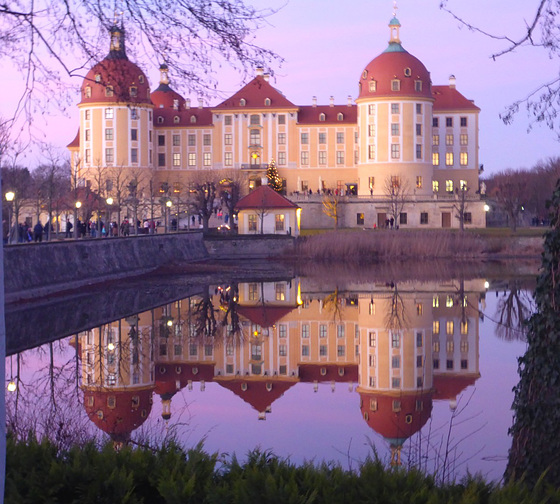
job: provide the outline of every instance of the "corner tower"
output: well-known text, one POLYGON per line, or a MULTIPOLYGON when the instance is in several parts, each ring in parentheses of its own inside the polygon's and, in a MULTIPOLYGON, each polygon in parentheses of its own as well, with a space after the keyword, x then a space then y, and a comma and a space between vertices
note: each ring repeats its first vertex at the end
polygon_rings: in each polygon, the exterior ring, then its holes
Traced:
POLYGON ((390 38, 388 46, 385 51, 371 61, 363 70, 359 80, 359 95, 356 100, 359 137, 358 183, 360 195, 385 195, 387 184, 398 184, 411 194, 427 195, 432 193, 432 182, 433 170, 431 152, 433 98, 430 75, 423 63, 404 49, 399 38, 400 22, 394 16, 389 22, 390 38))
POLYGON ((152 165, 151 153, 152 149, 153 107, 150 96, 150 87, 146 76, 140 68, 129 60, 126 54, 124 27, 115 25, 110 28, 110 50, 108 55, 88 72, 81 86, 80 117, 78 174, 83 185, 87 179, 92 180, 92 171, 134 168, 146 168, 152 165))

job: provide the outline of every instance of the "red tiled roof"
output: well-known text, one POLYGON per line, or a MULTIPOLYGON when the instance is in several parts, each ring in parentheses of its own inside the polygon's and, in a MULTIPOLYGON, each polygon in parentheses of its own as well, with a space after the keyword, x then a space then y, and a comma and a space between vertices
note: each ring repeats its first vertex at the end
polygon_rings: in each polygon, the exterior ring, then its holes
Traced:
POLYGON ((296 307, 287 307, 254 305, 256 306, 238 306, 238 313, 252 322, 263 328, 267 328, 272 326, 277 322, 290 313, 296 307))
POLYGON ((330 107, 332 106, 303 106, 299 108, 298 115, 298 124, 321 124, 325 123, 332 124, 355 124, 357 121, 357 107, 354 105, 337 105, 330 107), (343 119, 339 122, 338 117, 339 112, 343 114, 343 119), (324 114, 325 118, 323 122, 320 119, 320 114, 324 114))
POLYGON ((259 186, 259 187, 238 201, 236 208, 237 210, 256 209, 264 209, 268 208, 272 209, 287 208, 299 208, 299 206, 294 203, 267 186, 259 186))
POLYGON ((72 142, 67 145, 67 148, 78 148, 80 145, 80 131, 79 128, 75 137, 72 142))
POLYGON ((257 109, 261 109, 265 108, 265 99, 269 98, 271 102, 270 108, 274 109, 281 108, 297 108, 294 104, 287 99, 283 94, 276 89, 262 76, 257 76, 251 81, 232 96, 218 105, 215 109, 246 109, 250 108, 257 109), (245 99, 245 105, 241 107, 240 103, 241 99, 245 99))
POLYGON ((299 363, 298 367, 299 371, 299 377, 301 382, 312 382, 316 381, 321 382, 341 382, 345 383, 352 382, 358 382, 358 366, 354 364, 341 365, 337 364, 319 364, 299 363), (340 370, 344 372, 341 374, 340 370))
POLYGON ((155 393, 159 395, 171 396, 187 385, 189 381, 197 382, 202 381, 211 382, 214 377, 214 364, 202 363, 168 362, 156 362, 155 367, 155 393))
POLYGON ((242 377, 234 380, 225 380, 215 379, 219 384, 233 392, 249 404, 257 411, 261 413, 265 412, 268 407, 276 400, 282 396, 288 389, 295 385, 296 381, 289 381, 269 380, 265 381, 245 380, 242 377), (246 384, 246 389, 242 390, 242 384, 246 384), (270 390, 266 389, 268 384, 270 390))
POLYGON ((435 100, 433 107, 434 114, 440 111, 463 110, 480 111, 480 108, 475 105, 472 101, 466 98, 455 88, 444 85, 439 85, 437 86, 432 86, 432 90, 435 100))
POLYGON ((441 375, 435 375, 433 381, 434 395, 434 399, 439 400, 448 400, 456 398, 459 393, 460 393, 468 387, 475 384, 476 381, 481 375, 447 375, 443 374, 441 375))
POLYGON ((154 127, 159 128, 165 127, 166 128, 176 126, 186 127, 187 126, 197 127, 204 126, 213 126, 212 115, 210 108, 193 108, 176 110, 168 108, 154 108, 154 127), (196 122, 191 122, 191 117, 196 117, 196 122), (158 122, 160 117, 163 118, 163 123, 158 122), (175 122, 175 117, 179 118, 177 122, 175 122))

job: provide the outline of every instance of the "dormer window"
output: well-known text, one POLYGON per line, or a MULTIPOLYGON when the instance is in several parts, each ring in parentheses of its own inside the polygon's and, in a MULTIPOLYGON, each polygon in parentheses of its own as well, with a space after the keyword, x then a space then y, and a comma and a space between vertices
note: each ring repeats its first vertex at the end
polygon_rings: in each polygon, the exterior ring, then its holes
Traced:
POLYGON ((362 76, 363 79, 367 79, 368 73, 368 71, 366 70, 364 70, 362 76))
POLYGON ((271 105, 271 101, 270 98, 266 98, 264 101, 264 105, 267 106, 267 107, 271 105))
POLYGON ((407 68, 404 69, 404 74, 406 77, 410 77, 411 75, 411 69, 407 67, 407 68))
POLYGON ((177 124, 181 121, 180 120, 179 116, 174 116, 174 119, 173 120, 175 124, 177 124))
POLYGON ((99 83, 100 81, 101 83, 101 75, 99 74, 95 74, 95 82, 99 83))
POLYGON ((179 101, 178 99, 174 99, 173 102, 173 108, 176 110, 180 109, 179 108, 179 101))
POLYGON ((395 79, 391 81, 391 90, 394 91, 400 91, 400 80, 396 79, 395 79))
POLYGON ((138 80, 140 84, 142 84, 146 81, 145 80, 143 75, 139 75, 138 80))
POLYGON ((112 97, 114 95, 114 91, 113 86, 106 86, 105 91, 105 95, 108 97, 112 97))
POLYGON ((377 84, 375 80, 373 80, 369 82, 369 91, 371 92, 375 92, 376 90, 376 84, 377 84))
POLYGON ((165 119, 161 116, 158 116, 157 120, 158 124, 163 124, 164 120, 165 119))
POLYGON ((91 88, 90 86, 86 86, 84 90, 85 97, 87 98, 91 98, 91 88))
POLYGON ((337 118, 338 121, 343 121, 344 117, 342 113, 338 113, 337 118))
POLYGON ((239 103, 239 105, 243 107, 246 106, 246 100, 243 98, 242 98, 239 103))
POLYGON ((195 115, 193 115, 192 117, 191 115, 190 122, 192 123, 196 123, 197 120, 195 115))
POLYGON ((324 122, 326 118, 326 117, 324 113, 321 113, 319 116, 319 121, 324 122))
POLYGON ((129 92, 130 90, 130 96, 132 97, 136 97, 137 95, 137 87, 133 86, 131 86, 129 92))
POLYGON ((415 80, 415 84, 414 82, 415 87, 415 91, 417 92, 421 92, 422 90, 422 81, 420 80, 415 80))

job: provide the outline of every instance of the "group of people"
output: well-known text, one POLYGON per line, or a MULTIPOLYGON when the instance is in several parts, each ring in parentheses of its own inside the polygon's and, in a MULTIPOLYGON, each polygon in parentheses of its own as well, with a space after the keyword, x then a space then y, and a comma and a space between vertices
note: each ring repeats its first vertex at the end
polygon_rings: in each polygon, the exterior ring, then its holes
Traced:
POLYGON ((43 226, 39 220, 33 227, 27 222, 17 224, 10 229, 5 224, 4 229, 4 243, 14 243, 15 240, 18 243, 42 242, 45 235, 46 240, 48 240, 49 234, 54 229, 48 222, 43 226))
MULTIPOLYGON (((79 218, 77 221, 77 236, 83 238, 87 236, 94 238, 98 236, 106 237, 129 236, 130 234, 131 223, 126 217, 119 226, 116 221, 109 222, 108 226, 103 220, 98 221, 92 220, 88 222, 82 222, 79 218)), ((67 220, 65 238, 73 238, 73 223, 67 220)))

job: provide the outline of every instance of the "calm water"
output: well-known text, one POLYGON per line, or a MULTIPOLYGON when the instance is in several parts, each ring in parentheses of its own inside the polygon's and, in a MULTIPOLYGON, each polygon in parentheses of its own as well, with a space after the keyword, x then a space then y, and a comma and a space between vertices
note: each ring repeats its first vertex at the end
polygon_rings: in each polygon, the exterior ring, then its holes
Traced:
MULTIPOLYGON (((279 280, 201 285, 189 289, 197 294, 181 299, 163 299, 156 289, 151 308, 138 313, 125 312, 87 328, 87 320, 103 312, 85 302, 72 311, 77 326, 71 327, 61 309, 53 308, 62 333, 73 335, 14 354, 6 360, 6 382, 15 381, 16 391, 7 393, 7 421, 21 435, 31 428, 64 444, 89 438, 157 445, 167 437, 175 437, 189 447, 204 439, 205 450, 242 456, 257 446, 293 460, 336 461, 347 467, 355 467, 375 450, 383 460, 435 472, 440 479, 459 478, 469 470, 499 481, 504 471, 510 440, 506 432, 511 423, 512 387, 517 383, 517 359, 525 350, 523 335, 516 329, 520 310, 531 310, 531 297, 525 290, 485 279, 388 283, 363 280, 343 289, 325 287, 315 278, 300 277, 279 280)), ((8 323, 8 347, 17 334, 34 334, 34 341, 47 341, 57 337, 51 322, 45 335, 34 318, 30 329, 22 316, 16 325, 8 323)))

